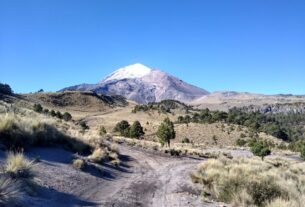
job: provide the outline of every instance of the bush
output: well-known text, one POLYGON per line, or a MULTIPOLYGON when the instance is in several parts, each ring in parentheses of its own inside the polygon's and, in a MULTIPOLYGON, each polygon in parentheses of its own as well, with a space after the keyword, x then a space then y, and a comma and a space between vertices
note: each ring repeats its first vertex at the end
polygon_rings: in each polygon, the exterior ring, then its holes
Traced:
POLYGON ((190 140, 188 138, 184 138, 182 141, 182 143, 190 143, 190 140))
POLYGON ((247 190, 249 194, 252 198, 254 204, 258 206, 263 206, 265 203, 266 205, 266 201, 274 200, 274 199, 282 196, 285 197, 286 193, 282 192, 280 188, 274 181, 267 179, 262 179, 262 180, 250 182, 248 188, 247 186, 247 190))
POLYGON ((130 135, 130 137, 134 138, 138 138, 144 135, 145 134, 143 130, 143 128, 140 123, 139 121, 135 121, 132 126, 131 126, 129 131, 130 135))
POLYGON ((122 136, 129 137, 130 135, 130 124, 127 122, 129 121, 124 120, 120 121, 120 122, 116 124, 115 128, 112 130, 115 132, 120 132, 118 133, 122 136))
POLYGON ((82 121, 81 120, 80 125, 83 131, 84 130, 88 130, 89 128, 89 127, 85 121, 82 121))
POLYGON ((180 150, 172 149, 171 148, 169 152, 171 156, 180 156, 181 152, 180 150))
POLYGON ((22 188, 19 181, 10 178, 2 175, 0 177, 0 206, 6 207, 17 206, 21 200, 23 200, 24 193, 21 190, 22 188))
POLYGON ((66 112, 65 112, 62 117, 64 119, 62 120, 69 121, 72 119, 72 115, 70 113, 66 112))
POLYGON ((49 111, 50 116, 55 117, 56 116, 56 112, 54 110, 50 110, 52 111, 49 111))
POLYGON ((63 117, 63 116, 60 111, 57 111, 56 113, 56 117, 60 119, 64 118, 63 117))
POLYGON ((34 104, 33 108, 35 112, 41 113, 43 110, 43 106, 42 108, 41 104, 34 104))
POLYGON ((171 122, 169 118, 166 118, 161 124, 158 129, 157 134, 157 135, 162 146, 166 143, 170 148, 170 140, 175 138, 176 136, 175 129, 174 131, 174 126, 173 122, 171 122))
POLYGON ((251 147, 251 152, 255 155, 261 157, 262 159, 263 160, 265 156, 267 156, 271 154, 271 151, 265 142, 261 141, 256 141, 258 142, 254 142, 251 147))
POLYGON ((8 174, 11 178, 16 179, 33 179, 35 175, 35 174, 33 170, 34 163, 26 159, 22 153, 16 153, 10 152, 7 157, 4 166, 4 172, 8 174))
POLYGON ((0 83, 0 93, 7 95, 12 95, 13 93, 12 89, 11 88, 8 84, 4 84, 0 83))
POLYGON ((99 130, 99 135, 102 136, 106 135, 107 133, 107 132, 104 126, 101 126, 99 130))
POLYGON ((80 170, 84 169, 85 165, 85 164, 84 160, 80 159, 74 159, 72 164, 74 168, 80 170))
POLYGON ((237 139, 236 141, 236 145, 240 146, 241 147, 246 145, 247 141, 243 139, 237 139))

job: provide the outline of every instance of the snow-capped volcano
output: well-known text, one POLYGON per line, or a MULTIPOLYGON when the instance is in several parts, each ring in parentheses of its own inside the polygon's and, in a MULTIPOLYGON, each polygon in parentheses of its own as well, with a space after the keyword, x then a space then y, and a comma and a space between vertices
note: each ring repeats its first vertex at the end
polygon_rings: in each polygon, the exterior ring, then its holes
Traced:
POLYGON ((73 90, 80 91, 92 91, 99 93, 110 95, 121 95, 128 99, 141 103, 157 102, 168 99, 176 100, 187 103, 210 93, 205 90, 194 86, 183 81, 160 70, 151 69, 139 63, 124 67, 117 70, 105 78, 98 84, 82 84, 62 89, 61 91, 73 90))
POLYGON ((130 79, 140 78, 150 73, 152 69, 149 68, 139 63, 135 63, 137 64, 130 65, 119 69, 115 71, 100 82, 106 82, 111 80, 115 80, 130 79))

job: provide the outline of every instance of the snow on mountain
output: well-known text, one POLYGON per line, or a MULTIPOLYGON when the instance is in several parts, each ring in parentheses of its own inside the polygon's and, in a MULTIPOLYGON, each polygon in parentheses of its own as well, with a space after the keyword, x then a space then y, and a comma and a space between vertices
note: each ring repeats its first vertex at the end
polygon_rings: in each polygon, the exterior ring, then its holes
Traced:
POLYGON ((92 91, 103 94, 112 95, 119 95, 131 100, 141 103, 157 102, 168 99, 176 100, 187 103, 205 95, 209 94, 209 92, 205 90, 192 85, 185 82, 160 70, 151 69, 139 63, 127 66, 115 71, 100 82, 96 84, 85 84, 68 87, 61 90, 62 91, 72 90, 83 91, 92 91))
POLYGON ((132 65, 131 65, 118 69, 108 76, 103 80, 100 82, 107 82, 111 80, 115 80, 130 79, 140 78, 150 73, 152 69, 149 68, 139 63, 137 63, 132 65))

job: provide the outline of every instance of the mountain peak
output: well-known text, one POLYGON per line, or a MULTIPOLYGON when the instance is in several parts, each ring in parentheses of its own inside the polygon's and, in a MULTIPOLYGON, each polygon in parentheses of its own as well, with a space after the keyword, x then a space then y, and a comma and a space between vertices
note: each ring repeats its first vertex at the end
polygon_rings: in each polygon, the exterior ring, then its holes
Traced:
POLYGON ((206 95, 210 92, 187 83, 167 73, 160 70, 150 68, 139 63, 138 63, 118 69, 97 84, 81 85, 72 86, 61 90, 63 91, 68 90, 91 91, 100 94, 119 95, 142 104, 143 103, 157 102, 168 99, 176 100, 187 103, 206 95))
POLYGON ((129 65, 118 69, 104 79, 102 82, 106 82, 112 80, 131 79, 140 78, 146 75, 152 71, 152 69, 140 63, 136 63, 136 64, 129 65))

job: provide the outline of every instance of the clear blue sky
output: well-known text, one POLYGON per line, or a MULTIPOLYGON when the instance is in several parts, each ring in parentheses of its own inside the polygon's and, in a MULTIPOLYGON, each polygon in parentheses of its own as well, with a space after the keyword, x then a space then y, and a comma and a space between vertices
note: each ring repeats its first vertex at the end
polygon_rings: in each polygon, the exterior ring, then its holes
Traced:
POLYGON ((0 0, 0 81, 10 84, 16 92, 38 91, 41 87, 47 91, 55 91, 67 86, 83 83, 95 83, 117 68, 139 62, 150 67, 161 69, 186 81, 210 91, 226 90, 245 91, 269 94, 284 93, 305 94, 305 0, 159 0, 18 0, 0 0))

